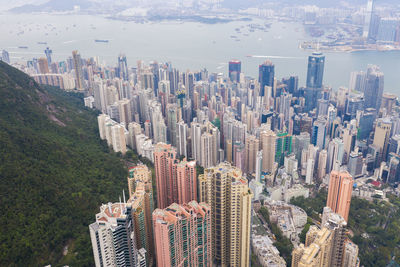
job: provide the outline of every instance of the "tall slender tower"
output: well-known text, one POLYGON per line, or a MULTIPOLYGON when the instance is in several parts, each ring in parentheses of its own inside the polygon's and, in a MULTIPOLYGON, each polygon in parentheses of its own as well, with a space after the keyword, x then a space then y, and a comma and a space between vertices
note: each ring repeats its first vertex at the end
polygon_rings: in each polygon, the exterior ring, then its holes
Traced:
POLYGON ((309 111, 316 107, 318 98, 321 98, 321 94, 323 85, 323 78, 324 72, 325 56, 320 52, 314 52, 308 59, 308 64, 307 77, 305 97, 306 103, 306 111, 309 111))
POLYGON ((241 266, 245 267, 249 266, 250 236, 251 202, 253 195, 248 186, 247 180, 243 177, 242 173, 238 168, 232 167, 229 163, 225 162, 218 165, 218 166, 206 169, 204 175, 199 175, 199 191, 200 201, 204 201, 210 205, 212 218, 211 220, 212 226, 212 246, 213 256, 217 265, 224 266, 241 266))
POLYGON ((78 51, 74 50, 72 53, 73 59, 73 63, 75 72, 76 88, 79 90, 84 90, 84 83, 83 72, 82 68, 81 57, 78 51))
POLYGON ((265 172, 272 172, 274 163, 275 162, 276 140, 276 135, 273 131, 270 130, 260 133, 261 145, 263 152, 262 161, 263 159, 262 170, 265 172))
POLYGON ((126 56, 124 54, 120 54, 118 58, 118 66, 119 78, 124 79, 122 80, 128 81, 129 79, 129 73, 128 69, 127 60, 126 56))
POLYGON ((327 207, 331 208, 333 212, 334 212, 342 216, 347 223, 350 209, 351 197, 354 182, 352 177, 347 171, 345 172, 332 171, 330 175, 330 180, 328 190, 327 207))
POLYGON ((237 60, 231 60, 229 63, 229 78, 230 78, 232 82, 240 82, 241 66, 241 61, 237 60))

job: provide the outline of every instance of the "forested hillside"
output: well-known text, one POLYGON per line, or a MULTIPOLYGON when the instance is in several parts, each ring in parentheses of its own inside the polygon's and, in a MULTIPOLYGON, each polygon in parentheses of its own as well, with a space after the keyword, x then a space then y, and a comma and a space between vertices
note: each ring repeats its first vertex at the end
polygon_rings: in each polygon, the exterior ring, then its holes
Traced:
POLYGON ((95 220, 95 216, 101 203, 117 200, 126 184, 126 171, 123 163, 118 155, 109 152, 107 145, 99 139, 96 113, 85 109, 82 103, 81 95, 66 92, 53 88, 41 88, 26 75, 0 61, 0 206, 1 210, 0 223, 0 266, 43 266, 49 264, 56 266, 67 264, 73 266, 93 266, 93 260, 88 225, 95 220))

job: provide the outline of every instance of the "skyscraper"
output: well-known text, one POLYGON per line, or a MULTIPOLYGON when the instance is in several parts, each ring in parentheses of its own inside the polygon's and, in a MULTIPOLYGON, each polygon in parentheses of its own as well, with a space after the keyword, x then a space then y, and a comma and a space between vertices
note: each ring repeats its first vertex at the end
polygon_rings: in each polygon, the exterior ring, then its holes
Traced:
MULTIPOLYGON (((273 63, 268 60, 259 66, 259 74, 260 92, 260 96, 264 96, 265 94, 265 86, 274 87, 275 67, 273 63)), ((272 90, 272 94, 271 97, 274 97, 274 90, 272 90)))
POLYGON ((316 107, 318 98, 321 98, 321 93, 323 85, 324 66, 325 62, 325 56, 320 52, 314 52, 308 59, 308 65, 307 78, 305 96, 305 107, 306 111, 309 111, 316 107))
POLYGON ((211 228, 211 210, 208 204, 202 203, 198 204, 195 200, 188 203, 180 205, 173 203, 165 209, 156 209, 153 213, 153 221, 157 262, 157 267, 199 266, 208 267, 212 267, 212 251, 211 228))
POLYGON ((154 209, 151 171, 144 165, 139 165, 129 169, 128 183, 129 191, 129 197, 128 204, 131 205, 132 218, 134 222, 135 241, 136 241, 137 249, 145 248, 150 258, 153 256, 154 248, 152 220, 152 213, 154 209))
POLYGON ((343 217, 347 222, 350 209, 351 197, 352 192, 353 188, 353 179, 351 175, 347 171, 345 172, 331 171, 330 178, 328 190, 327 207, 331 208, 333 212, 337 213, 343 217))
POLYGON ((364 38, 368 38, 370 34, 371 23, 374 13, 374 0, 368 0, 366 14, 365 19, 363 32, 363 36, 364 38))
POLYGON ((309 88, 318 89, 322 88, 323 84, 324 67, 325 61, 325 56, 320 52, 313 52, 311 56, 309 56, 308 63, 307 80, 306 87, 309 88))
POLYGON ((256 170, 256 162, 257 154, 259 150, 259 139, 258 139, 254 136, 249 135, 246 139, 245 148, 245 169, 248 174, 253 174, 256 170))
POLYGON ((229 77, 232 82, 240 82, 241 68, 241 61, 237 60, 231 60, 229 63, 229 77))
POLYGON ((204 201, 211 206, 212 244, 213 257, 217 265, 224 266, 239 266, 248 267, 250 262, 250 229, 251 207, 251 202, 253 195, 249 189, 246 178, 242 174, 240 170, 232 166, 228 163, 222 163, 215 167, 206 169, 204 175, 199 175, 199 195, 202 201, 204 201))
POLYGON ((379 69, 377 66, 370 66, 368 67, 366 84, 364 94, 364 107, 367 108, 373 108, 379 111, 382 102, 382 98, 384 87, 384 75, 379 69))
POLYGON ((183 204, 193 200, 197 200, 197 184, 196 165, 194 161, 188 162, 185 160, 181 162, 176 158, 176 149, 169 145, 162 143, 158 143, 154 149, 154 161, 156 176, 157 198, 157 204, 159 208, 163 209, 172 204, 173 203, 183 204))
POLYGON ((73 64, 75 72, 76 88, 79 90, 84 90, 85 86, 84 85, 84 81, 81 58, 80 54, 76 50, 72 52, 73 60, 73 64))
POLYGON ((110 203, 100 206, 100 212, 96 216, 96 222, 91 224, 89 227, 95 263, 96 267, 107 266, 121 266, 134 267, 138 266, 138 255, 134 233, 134 225, 131 214, 131 206, 124 203, 110 203))
POLYGON ((380 151, 379 156, 378 162, 385 161, 388 153, 388 148, 390 137, 392 125, 392 122, 387 118, 381 118, 376 121, 376 122, 373 145, 374 145, 379 148, 380 151))
POLYGON ((127 59, 125 55, 124 54, 120 54, 118 58, 118 70, 119 78, 124 79, 122 80, 128 81, 129 79, 129 72, 127 63, 127 59))
POLYGON ((272 172, 274 163, 275 162, 276 148, 276 135, 273 131, 269 130, 267 131, 261 132, 260 137, 261 141, 261 145, 263 152, 263 153, 262 160, 263 158, 262 170, 265 172, 272 172))
POLYGON ((46 56, 49 67, 50 66, 52 62, 52 50, 48 47, 47 47, 44 52, 46 56))

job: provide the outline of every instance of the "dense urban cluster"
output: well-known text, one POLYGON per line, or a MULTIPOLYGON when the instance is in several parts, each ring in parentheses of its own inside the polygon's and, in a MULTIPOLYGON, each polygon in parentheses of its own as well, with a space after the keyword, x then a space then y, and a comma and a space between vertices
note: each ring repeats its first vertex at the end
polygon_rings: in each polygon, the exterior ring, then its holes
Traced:
POLYGON ((230 60, 227 77, 220 73, 209 73, 206 69, 196 72, 181 72, 168 63, 152 62, 148 65, 139 60, 136 67, 129 67, 125 55, 119 55, 117 68, 104 66, 95 58, 84 60, 76 50, 66 62, 52 62, 51 49, 46 49, 46 58, 27 62, 24 70, 35 78, 37 82, 67 88, 41 77, 63 75, 71 86, 86 94, 85 105, 101 112, 98 117, 99 135, 114 151, 125 155, 130 149, 154 166, 156 181, 152 182, 152 171, 145 165, 139 165, 130 169, 128 178, 129 196, 116 203, 103 204, 90 230, 96 266, 143 266, 155 264, 159 266, 249 266, 253 255, 261 266, 343 266, 359 266, 358 247, 351 240, 347 226, 352 195, 369 200, 386 198, 387 193, 396 194, 400 173, 399 155, 400 125, 397 98, 393 95, 384 93, 384 75, 377 66, 369 66, 368 70, 351 73, 349 88, 342 87, 335 90, 323 85, 325 57, 321 52, 315 52, 308 57, 306 85, 301 87, 297 76, 277 79, 273 62, 268 60, 260 65, 258 79, 245 76, 238 60, 230 60), (310 225, 304 210, 288 203, 296 197, 312 197, 325 187, 328 192, 327 202, 321 216, 310 225), (283 252, 280 239, 294 247, 292 254, 283 252), (49 66, 56 69, 58 74, 48 74, 49 66), (305 242, 301 243, 301 236, 306 224, 305 242))

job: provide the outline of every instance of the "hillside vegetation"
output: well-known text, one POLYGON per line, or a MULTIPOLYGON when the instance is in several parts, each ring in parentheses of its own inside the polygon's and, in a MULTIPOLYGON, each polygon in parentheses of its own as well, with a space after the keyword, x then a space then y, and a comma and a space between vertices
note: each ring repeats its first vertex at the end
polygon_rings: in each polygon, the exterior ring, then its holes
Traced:
POLYGON ((0 217, 0 266, 43 266, 49 264, 56 266, 67 264, 73 266, 94 266, 88 226, 93 221, 100 205, 109 201, 117 201, 122 189, 126 187, 126 171, 123 163, 118 155, 109 152, 107 145, 99 139, 96 112, 87 110, 83 107, 81 95, 62 91, 54 88, 42 88, 26 75, 0 61, 0 207, 2 213, 0 217))

